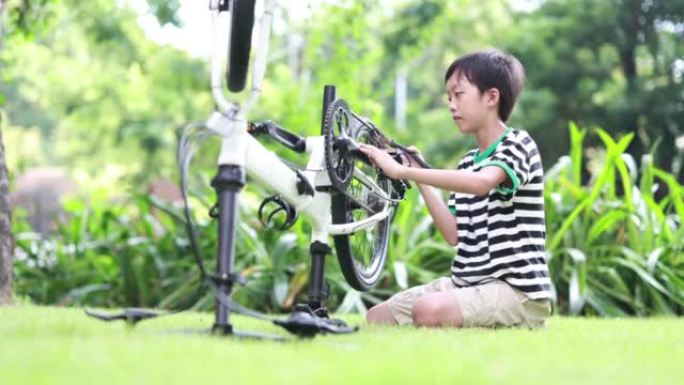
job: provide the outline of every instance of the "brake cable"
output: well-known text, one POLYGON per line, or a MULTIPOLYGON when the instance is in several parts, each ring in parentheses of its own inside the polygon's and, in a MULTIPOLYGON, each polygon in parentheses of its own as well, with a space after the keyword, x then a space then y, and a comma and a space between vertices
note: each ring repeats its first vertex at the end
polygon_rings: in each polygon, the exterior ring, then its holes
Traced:
POLYGON ((412 158, 422 167, 428 169, 434 168, 428 163, 418 156, 416 153, 405 146, 400 144, 394 140, 389 138, 382 133, 378 128, 371 124, 367 123, 364 118, 354 113, 353 111, 349 110, 352 116, 371 131, 377 141, 382 144, 391 147, 402 150, 404 152, 412 158))

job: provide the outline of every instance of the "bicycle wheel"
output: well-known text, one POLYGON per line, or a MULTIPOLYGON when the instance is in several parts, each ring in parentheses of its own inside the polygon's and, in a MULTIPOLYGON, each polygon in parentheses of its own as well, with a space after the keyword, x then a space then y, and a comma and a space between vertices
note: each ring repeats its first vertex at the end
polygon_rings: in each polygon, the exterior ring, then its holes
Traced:
POLYGON ((229 50, 229 64, 227 76, 228 89, 233 92, 239 92, 243 90, 246 84, 251 46, 252 31, 254 23, 254 14, 255 0, 232 0, 231 8, 232 16, 229 50))
POLYGON ((324 133, 326 141, 326 162, 332 179, 336 178, 341 190, 336 188, 332 195, 332 224, 353 223, 371 216, 387 208, 391 210, 389 216, 365 229, 360 229, 350 234, 334 235, 334 240, 337 257, 345 279, 354 288, 361 291, 367 291, 377 284, 386 262, 390 231, 390 227, 394 206, 389 200, 373 192, 362 182, 354 171, 358 170, 385 192, 388 198, 391 194, 392 183, 373 166, 345 151, 335 144, 335 140, 345 135, 357 142, 377 145, 366 126, 352 123, 352 119, 346 104, 343 100, 337 100, 330 105, 326 115, 326 123, 324 127, 324 133))

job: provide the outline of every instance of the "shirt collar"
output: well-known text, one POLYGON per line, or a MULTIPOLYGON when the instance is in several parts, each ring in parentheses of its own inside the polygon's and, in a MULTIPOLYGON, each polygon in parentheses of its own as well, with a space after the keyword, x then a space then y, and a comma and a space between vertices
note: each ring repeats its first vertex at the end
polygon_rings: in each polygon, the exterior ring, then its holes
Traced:
POLYGON ((487 158, 495 151, 498 146, 503 140, 512 130, 513 128, 507 127, 506 131, 496 139, 494 143, 493 143, 486 149, 481 153, 479 153, 479 150, 475 153, 474 158, 474 163, 478 163, 487 158))

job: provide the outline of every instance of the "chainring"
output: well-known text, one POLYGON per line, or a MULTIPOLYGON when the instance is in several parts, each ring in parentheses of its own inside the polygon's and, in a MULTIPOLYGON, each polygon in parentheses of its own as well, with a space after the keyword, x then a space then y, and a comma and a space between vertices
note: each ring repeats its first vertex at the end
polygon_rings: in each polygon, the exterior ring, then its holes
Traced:
POLYGON ((349 138, 353 139, 355 137, 354 118, 345 100, 341 99, 336 99, 329 105, 325 115, 323 130, 326 168, 331 182, 333 186, 337 191, 341 192, 345 191, 352 177, 354 169, 354 158, 345 146, 341 145, 340 138, 349 138))

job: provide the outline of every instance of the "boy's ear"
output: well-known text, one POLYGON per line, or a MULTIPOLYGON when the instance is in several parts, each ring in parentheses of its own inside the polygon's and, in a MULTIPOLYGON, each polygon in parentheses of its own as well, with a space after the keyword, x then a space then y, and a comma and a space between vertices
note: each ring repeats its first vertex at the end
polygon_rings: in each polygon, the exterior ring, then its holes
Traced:
POLYGON ((499 102, 500 94, 498 89, 496 88, 491 88, 487 90, 486 90, 484 94, 485 100, 488 106, 494 106, 498 104, 499 102))

